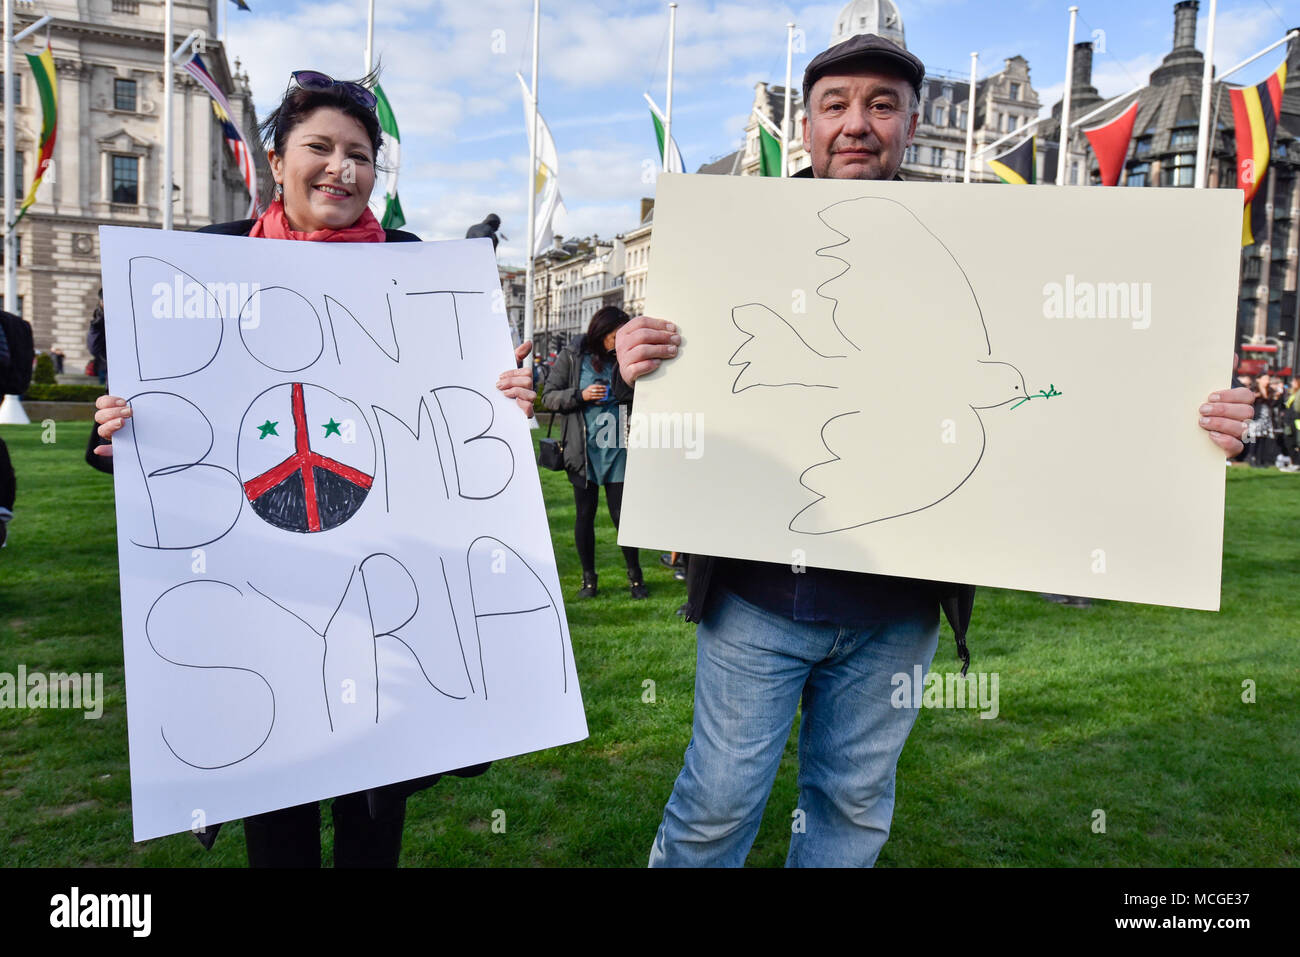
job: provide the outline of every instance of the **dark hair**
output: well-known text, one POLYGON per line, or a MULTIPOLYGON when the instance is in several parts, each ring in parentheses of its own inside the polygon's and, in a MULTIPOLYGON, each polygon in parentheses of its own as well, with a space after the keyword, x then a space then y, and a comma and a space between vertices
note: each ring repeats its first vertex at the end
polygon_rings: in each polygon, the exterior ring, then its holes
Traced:
MULTIPOLYGON (((282 156, 289 134, 315 110, 325 107, 336 109, 357 120, 365 130, 371 142, 374 158, 377 159, 382 141, 382 133, 376 111, 368 109, 353 99, 344 87, 336 85, 326 90, 309 90, 293 85, 286 92, 281 102, 258 127, 258 136, 266 150, 273 149, 282 156)), ((379 66, 355 83, 372 90, 378 85, 379 66)))
POLYGON ((583 340, 582 352, 591 355, 593 367, 597 373, 603 371, 605 359, 614 359, 614 351, 605 351, 603 343, 607 335, 616 331, 630 320, 629 315, 617 306, 606 306, 597 311, 592 317, 583 340))

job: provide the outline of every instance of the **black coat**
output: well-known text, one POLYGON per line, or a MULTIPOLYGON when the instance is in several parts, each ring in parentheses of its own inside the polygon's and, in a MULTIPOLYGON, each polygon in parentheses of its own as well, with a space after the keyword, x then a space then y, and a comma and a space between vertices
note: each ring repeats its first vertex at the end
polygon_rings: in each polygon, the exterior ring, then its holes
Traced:
MULTIPOLYGON (((395 803, 406 799, 409 795, 435 784, 442 775, 437 774, 371 789, 365 791, 372 819, 387 816, 395 803)), ((255 222, 252 218, 228 223, 214 224, 200 228, 197 232, 239 236, 248 236, 255 222)), ((386 242, 420 242, 419 237, 409 232, 393 229, 385 229, 386 242)), ((472 777, 484 773, 491 764, 488 763, 446 772, 459 777, 472 777)), ((206 832, 196 835, 203 845, 210 849, 222 825, 218 824, 207 827, 206 832)))
MULTIPOLYGON (((587 483, 587 437, 584 410, 592 404, 582 398, 579 386, 582 363, 582 349, 585 337, 579 336, 559 354, 547 378, 542 395, 543 406, 553 412, 563 413, 561 439, 565 468, 572 483, 580 488, 585 488, 587 483)), ((623 381, 615 358, 605 363, 610 376, 612 392, 617 407, 609 410, 619 416, 620 425, 630 411, 634 390, 623 381)))

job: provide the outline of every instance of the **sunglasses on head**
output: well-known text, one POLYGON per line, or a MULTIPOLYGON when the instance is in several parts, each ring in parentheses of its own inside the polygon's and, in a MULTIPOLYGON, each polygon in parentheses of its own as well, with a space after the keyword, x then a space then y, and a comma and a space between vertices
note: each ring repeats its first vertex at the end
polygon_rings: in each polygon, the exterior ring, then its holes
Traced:
POLYGON ((351 81, 337 81, 325 74, 316 71, 301 70, 292 72, 291 78, 294 85, 307 90, 322 91, 338 86, 343 88, 355 102, 367 109, 374 111, 377 105, 376 97, 372 92, 359 84, 351 81))

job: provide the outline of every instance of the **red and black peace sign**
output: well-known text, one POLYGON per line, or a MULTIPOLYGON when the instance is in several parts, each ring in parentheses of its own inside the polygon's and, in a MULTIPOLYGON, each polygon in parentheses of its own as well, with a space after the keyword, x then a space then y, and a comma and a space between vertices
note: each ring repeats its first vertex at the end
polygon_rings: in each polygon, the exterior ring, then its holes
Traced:
POLYGON ((360 509, 374 482, 375 450, 369 427, 356 404, 323 388, 301 383, 287 383, 266 390, 253 401, 241 422, 239 442, 239 471, 246 497, 257 515, 270 524, 292 532, 309 533, 332 529, 346 522, 360 509))

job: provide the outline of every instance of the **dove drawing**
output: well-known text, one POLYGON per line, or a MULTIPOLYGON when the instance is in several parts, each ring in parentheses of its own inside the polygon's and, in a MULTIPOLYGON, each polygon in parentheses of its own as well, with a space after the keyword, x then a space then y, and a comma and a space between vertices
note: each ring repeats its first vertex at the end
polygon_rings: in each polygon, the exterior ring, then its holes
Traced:
POLYGON ((842 408, 822 421, 819 436, 829 456, 805 469, 797 481, 817 497, 794 515, 789 530, 812 535, 829 534, 911 514, 936 505, 956 493, 975 472, 984 457, 988 440, 983 416, 1003 407, 1015 408, 1029 399, 1059 395, 1054 386, 1032 396, 1023 376, 1014 364, 995 358, 981 306, 965 271, 944 243, 904 204, 889 198, 866 197, 835 203, 816 215, 839 239, 817 250, 817 255, 842 267, 816 290, 830 304, 829 323, 801 331, 765 304, 749 303, 732 308, 732 323, 747 337, 727 363, 738 370, 731 390, 736 396, 757 388, 799 389, 834 400, 835 390, 846 397, 842 408), (926 345, 924 369, 873 343, 884 324, 905 324, 910 338, 926 345), (916 269, 902 269, 903 262, 918 259, 928 263, 928 280, 923 286, 907 279, 916 269), (896 470, 906 469, 906 481, 897 480, 896 470))

